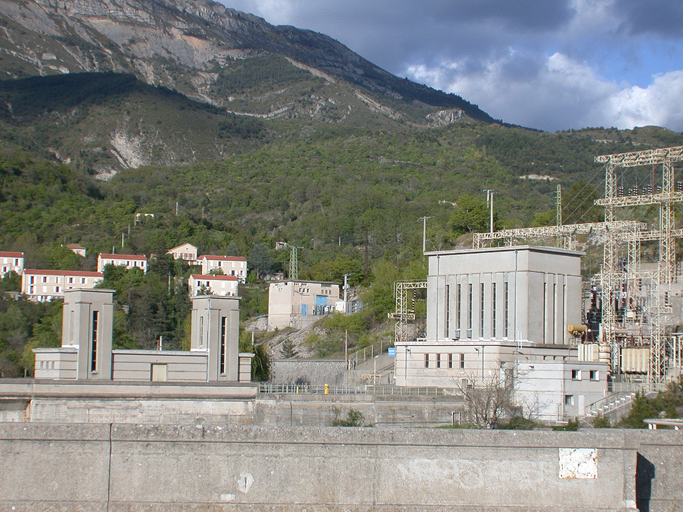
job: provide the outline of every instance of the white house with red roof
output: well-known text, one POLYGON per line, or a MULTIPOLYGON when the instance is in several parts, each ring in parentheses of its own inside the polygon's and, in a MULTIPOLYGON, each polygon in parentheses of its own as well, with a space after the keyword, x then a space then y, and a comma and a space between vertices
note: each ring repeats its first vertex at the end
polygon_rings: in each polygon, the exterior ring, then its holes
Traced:
POLYGON ((24 252, 6 252, 0 251, 0 274, 3 276, 12 271, 20 275, 21 275, 24 269, 24 252))
POLYGON ((224 256, 202 255, 198 260, 202 267, 202 274, 207 275, 214 271, 214 273, 219 270, 226 276, 233 276, 238 278, 239 282, 244 283, 247 277, 247 259, 243 257, 229 256, 224 256))
POLYGON ((21 292, 30 300, 41 302, 62 298, 65 290, 80 289, 93 289, 103 278, 103 274, 99 272, 85 271, 53 270, 31 269, 25 269, 22 275, 21 292))
POLYGON ((238 296, 238 286, 239 282, 238 278, 234 276, 216 275, 206 275, 192 274, 189 279, 188 284, 191 297, 202 295, 233 296, 238 296))
POLYGON ((148 267, 148 261, 146 255, 106 254, 98 254, 98 264, 97 268, 98 272, 103 272, 106 265, 124 266, 128 269, 138 268, 146 274, 148 267))
POLYGON ((198 256, 198 248, 192 244, 188 243, 184 243, 169 250, 166 254, 172 254, 175 260, 181 259, 185 261, 189 264, 195 264, 197 260, 198 256))

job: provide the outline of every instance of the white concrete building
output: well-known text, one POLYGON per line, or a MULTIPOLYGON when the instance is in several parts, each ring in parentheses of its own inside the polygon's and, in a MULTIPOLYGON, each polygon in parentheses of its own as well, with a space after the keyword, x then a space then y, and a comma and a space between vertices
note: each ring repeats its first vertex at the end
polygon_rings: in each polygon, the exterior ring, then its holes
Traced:
POLYGON ((42 302, 62 298, 66 290, 87 289, 93 289, 103 278, 103 274, 99 272, 81 271, 43 270, 25 269, 22 275, 21 292, 30 300, 42 302))
POLYGON ((197 264, 198 254, 198 248, 190 243, 184 243, 169 250, 166 254, 172 254, 175 260, 180 259, 186 261, 189 265, 197 264))
MULTIPOLYGON (((462 388, 495 382, 504 371, 514 370, 515 381, 525 401, 532 401, 532 394, 546 393, 538 401, 551 401, 555 420, 560 420, 556 414, 578 414, 580 409, 604 396, 606 392, 606 367, 599 365, 593 368, 601 378, 584 380, 576 392, 564 393, 573 397, 571 407, 557 407, 557 403, 564 401, 564 396, 549 390, 565 386, 567 373, 575 369, 591 372, 577 359, 577 351, 566 325, 581 323, 581 283, 580 260, 582 253, 549 247, 517 246, 507 247, 430 252, 427 282, 427 324, 425 341, 396 342, 395 376, 397 385, 462 388), (542 393, 536 383, 546 380, 547 384, 542 393)), ((546 406, 544 414, 551 415, 546 406)))
POLYGON ((238 354, 239 338, 239 299, 232 297, 192 297, 191 351, 112 350, 113 304, 113 290, 98 289, 94 290, 71 290, 66 292, 63 313, 62 347, 35 349, 35 379, 92 381, 157 382, 251 382, 251 353, 238 354))
POLYGON ((238 287, 239 281, 237 277, 220 275, 206 275, 192 274, 188 281, 189 288, 191 297, 202 295, 233 296, 238 296, 238 287))
POLYGON ((245 283, 248 271, 247 264, 247 259, 243 257, 223 256, 204 255, 197 258, 202 268, 202 274, 207 275, 214 271, 220 271, 224 275, 237 277, 241 283, 245 283))
POLYGON ((340 287, 338 283, 292 280, 277 282, 271 283, 269 288, 268 309, 268 330, 282 329, 288 327, 301 328, 314 322, 322 315, 334 312, 336 303, 340 300, 339 291, 340 287))
POLYGON ((14 272, 21 275, 24 269, 24 252, 10 252, 0 251, 0 277, 4 276, 8 273, 13 271, 14 272))
POLYGON ((97 265, 98 272, 103 272, 105 267, 108 265, 123 266, 127 269, 137 268, 146 273, 148 268, 148 261, 146 255, 135 255, 113 254, 99 254, 98 257, 98 267, 97 265))
POLYGON ((607 386, 607 369, 604 364, 579 361, 573 358, 567 361, 561 360, 518 360, 515 370, 516 377, 514 390, 516 401, 522 409, 525 416, 552 422, 564 418, 576 417, 584 413, 587 406, 605 397, 607 386))

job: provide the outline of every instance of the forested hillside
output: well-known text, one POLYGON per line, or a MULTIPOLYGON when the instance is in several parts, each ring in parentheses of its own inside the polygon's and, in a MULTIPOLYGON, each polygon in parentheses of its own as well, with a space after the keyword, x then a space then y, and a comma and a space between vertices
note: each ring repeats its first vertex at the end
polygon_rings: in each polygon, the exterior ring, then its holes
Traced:
MULTIPOLYGON (((149 274, 108 272, 105 285, 117 289, 116 346, 153 348, 162 335, 166 346, 180 348, 186 343, 189 306, 185 284, 191 269, 164 256, 168 249, 185 241, 197 245, 202 253, 247 256, 250 266, 250 282, 242 288, 242 319, 265 313, 265 288, 256 277, 287 269, 289 250, 274 251, 276 240, 303 248, 298 254, 302 278, 339 281, 345 273, 352 274, 351 283, 360 286, 368 308, 338 331, 350 330, 353 343, 372 343, 372 329, 393 307, 393 284, 396 279, 423 278, 426 272, 422 252, 422 217, 428 216, 427 250, 442 249, 469 242, 458 237, 469 232, 488 230, 489 217, 483 189, 494 189, 496 228, 555 222, 554 194, 558 183, 564 185, 564 210, 572 222, 599 220, 599 212, 586 197, 598 197, 602 191, 602 169, 592 161, 596 154, 629 150, 637 146, 683 144, 683 136, 655 128, 625 131, 595 129, 557 135, 472 122, 426 131, 381 132, 344 128, 281 137, 257 150, 218 161, 189 166, 145 167, 121 172, 106 183, 72 167, 29 156, 20 146, 6 146, 0 156, 0 248, 25 252, 27 268, 94 269, 97 252, 141 253, 154 256, 149 274), (88 248, 89 258, 79 258, 62 245, 76 242, 88 248), (520 178, 534 174, 548 176, 543 179, 520 178), (139 213, 153 213, 154 217, 135 217, 139 213)), ((48 305, 32 305, 4 299, 0 325, 2 368, 6 376, 19 374, 30 365, 30 346, 59 344, 59 308, 48 305)), ((334 354, 336 339, 312 339, 319 354, 334 354)), ((3 289, 17 289, 17 278, 2 281, 3 289)))
MULTIPOLYGON (((603 170, 593 162, 595 155, 683 144, 683 135, 654 127, 625 130, 597 128, 551 134, 510 126, 495 120, 467 100, 389 74, 327 36, 291 27, 275 27, 256 17, 207 0, 129 0, 113 5, 105 0, 62 2, 4 0, 0 2, 0 185, 0 250, 25 252, 27 268, 94 270, 98 252, 146 254, 150 260, 149 273, 106 271, 104 286, 116 289, 115 346, 153 348, 163 335, 165 349, 187 347, 189 306, 186 284, 191 268, 173 261, 165 253, 178 244, 192 242, 203 253, 248 257, 251 278, 240 290, 243 321, 266 313, 266 276, 288 270, 289 249, 275 251, 276 241, 298 247, 300 277, 339 282, 346 273, 365 306, 361 314, 328 320, 322 333, 312 333, 308 343, 319 356, 335 355, 343 347, 342 334, 348 332, 351 347, 388 338, 387 313, 394 307, 393 288, 396 280, 425 278, 426 270, 422 247, 423 218, 427 217, 426 250, 470 245, 472 232, 489 230, 489 212, 483 190, 494 190, 495 228, 555 224, 557 185, 562 185, 563 222, 600 221, 601 212, 592 202, 603 193, 603 170), (77 256, 63 246, 76 242, 89 250, 87 259, 77 256)), ((0 374, 10 378, 31 371, 31 347, 59 345, 60 305, 32 304, 3 293, 0 303, 0 374)), ((0 282, 0 291, 18 291, 19 277, 12 274, 0 282)), ((625 185, 656 188, 648 175, 625 185)), ((243 337, 243 350, 252 350, 250 336, 243 337)))

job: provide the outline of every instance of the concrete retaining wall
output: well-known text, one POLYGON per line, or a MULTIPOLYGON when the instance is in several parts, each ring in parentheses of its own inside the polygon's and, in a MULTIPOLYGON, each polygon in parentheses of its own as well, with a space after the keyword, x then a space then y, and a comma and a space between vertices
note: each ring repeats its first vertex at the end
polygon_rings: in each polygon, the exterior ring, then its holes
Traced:
POLYGON ((0 510, 41 511, 65 510, 126 512, 145 511, 347 511, 511 511, 634 511, 637 505, 652 512, 681 510, 683 491, 680 467, 682 438, 678 432, 641 432, 613 430, 582 432, 528 432, 413 429, 293 428, 115 425, 0 424, 0 459, 5 469, 0 484, 0 510), (636 468, 640 491, 636 495, 636 468))
POLYGON ((363 416, 366 424, 381 426, 413 427, 418 426, 438 426, 452 424, 454 420, 458 422, 465 420, 464 402, 458 397, 388 397, 368 395, 333 395, 259 394, 255 402, 253 425, 286 427, 295 426, 329 426, 336 418, 345 419, 350 410, 359 411, 363 416))
POLYGON ((271 382, 275 384, 297 384, 320 385, 328 384, 333 385, 342 385, 346 384, 346 378, 345 374, 346 364, 345 360, 322 360, 300 359, 283 359, 271 361, 271 382))
POLYGON ((451 396, 429 397, 355 395, 257 394, 256 385, 228 385, 189 383, 182 385, 173 385, 166 383, 145 383, 61 382, 15 380, 0 384, 0 422, 74 423, 140 423, 170 425, 206 424, 280 426, 329 426, 336 417, 344 418, 351 409, 361 412, 369 425, 430 426, 449 424, 454 420, 460 420, 464 407, 461 398, 451 396))

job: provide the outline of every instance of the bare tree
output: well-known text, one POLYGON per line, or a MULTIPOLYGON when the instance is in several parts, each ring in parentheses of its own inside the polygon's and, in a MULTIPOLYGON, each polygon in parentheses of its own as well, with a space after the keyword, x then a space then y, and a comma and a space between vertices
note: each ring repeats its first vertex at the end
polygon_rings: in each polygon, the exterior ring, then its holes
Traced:
POLYGON ((502 368, 497 372, 490 372, 488 376, 479 376, 475 374, 466 374, 466 379, 459 380, 457 385, 462 394, 466 404, 469 420, 479 427, 489 429, 497 427, 502 419, 513 417, 517 409, 514 403, 514 377, 511 369, 502 368))

